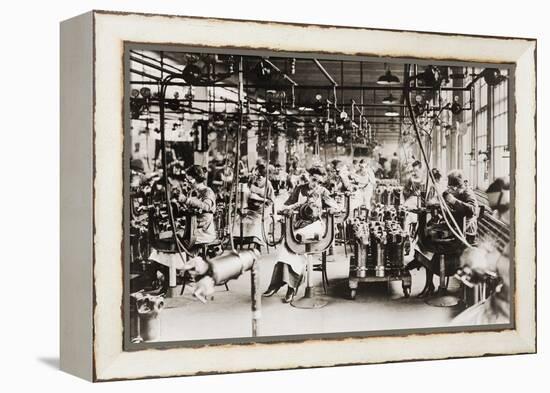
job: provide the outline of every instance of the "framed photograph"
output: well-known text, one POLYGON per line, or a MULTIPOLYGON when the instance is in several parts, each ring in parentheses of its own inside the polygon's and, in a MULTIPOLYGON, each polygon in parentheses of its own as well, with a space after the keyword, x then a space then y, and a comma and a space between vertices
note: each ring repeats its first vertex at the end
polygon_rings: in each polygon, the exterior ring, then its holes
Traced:
POLYGON ((536 195, 536 39, 434 33, 94 11, 61 23, 61 369, 89 380, 99 381, 509 354, 536 352, 536 195))

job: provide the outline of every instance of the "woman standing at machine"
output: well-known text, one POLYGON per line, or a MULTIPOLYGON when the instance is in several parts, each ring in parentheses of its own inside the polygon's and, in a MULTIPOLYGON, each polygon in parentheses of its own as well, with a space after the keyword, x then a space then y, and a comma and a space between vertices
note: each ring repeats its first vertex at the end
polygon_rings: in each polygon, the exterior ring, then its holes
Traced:
POLYGON ((325 183, 325 187, 331 192, 340 192, 353 191, 353 185, 351 181, 351 176, 346 165, 342 161, 338 160, 333 160, 330 168, 330 172, 325 183))
POLYGON ((266 217, 269 213, 268 207, 274 202, 274 190, 272 184, 266 177, 266 165, 260 162, 254 169, 251 177, 248 183, 248 187, 243 196, 246 200, 247 209, 242 214, 240 220, 236 220, 234 230, 235 233, 239 233, 240 224, 242 219, 243 229, 242 237, 253 237, 255 243, 263 245, 265 243, 262 231, 263 220, 262 219, 262 212, 266 217), (262 206, 266 204, 265 208, 262 206))
POLYGON ((212 184, 212 188, 216 195, 219 201, 228 202, 229 198, 229 193, 232 188, 232 184, 234 175, 233 168, 233 162, 229 160, 223 162, 222 168, 216 171, 213 176, 212 184))
MULTIPOLYGON (((308 170, 310 176, 308 182, 295 188, 285 203, 285 211, 288 215, 298 210, 298 216, 294 228, 294 234, 305 240, 314 238, 316 234, 324 234, 325 226, 321 218, 321 211, 324 206, 337 210, 338 206, 326 188, 322 186, 324 180, 325 172, 322 167, 313 167, 308 170)), ((274 267, 270 284, 263 296, 268 297, 273 296, 284 285, 289 286, 283 302, 290 303, 293 299, 303 279, 304 267, 304 257, 290 252, 285 245, 278 253, 276 257, 277 262, 274 267)))
POLYGON ((369 209, 371 208, 371 204, 372 198, 376 184, 376 177, 374 172, 369 163, 364 159, 359 160, 359 168, 353 176, 358 185, 358 200, 357 204, 360 206, 364 206, 369 209))

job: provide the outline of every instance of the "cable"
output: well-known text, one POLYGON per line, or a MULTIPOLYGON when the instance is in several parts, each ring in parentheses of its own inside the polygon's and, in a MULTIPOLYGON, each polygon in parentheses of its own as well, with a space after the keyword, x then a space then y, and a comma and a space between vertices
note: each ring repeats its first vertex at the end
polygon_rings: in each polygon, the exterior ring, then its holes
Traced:
POLYGON ((166 159, 166 142, 165 137, 164 114, 164 101, 166 90, 166 83, 174 77, 170 76, 165 78, 164 82, 161 86, 160 93, 160 99, 161 99, 159 108, 160 112, 160 118, 161 122, 160 126, 161 136, 161 157, 165 189, 165 194, 169 219, 178 254, 185 265, 186 260, 182 253, 182 249, 187 254, 192 257, 196 256, 188 250, 186 248, 180 241, 177 234, 171 202, 170 187, 168 179, 168 175, 166 159))
MULTIPOLYGON (((264 196, 262 205, 261 224, 262 235, 263 239, 267 246, 274 247, 277 245, 277 242, 270 243, 265 232, 265 207, 267 200, 267 198, 269 179, 270 153, 271 153, 271 124, 266 117, 265 119, 268 124, 267 150, 265 185, 264 196)), ((275 227, 275 220, 274 222, 274 229, 275 227)))
MULTIPOLYGON (((440 204, 443 208, 442 211, 442 215, 446 223, 453 235, 463 243, 466 247, 470 248, 472 247, 465 238, 460 228, 456 222, 446 202, 441 195, 436 186, 435 190, 440 204), (448 214, 455 228, 452 227, 447 218, 446 213, 448 214)), ((431 171, 428 158, 423 146, 417 126, 416 119, 410 100, 410 92, 407 86, 405 93, 405 98, 417 140, 424 160, 426 164, 428 173, 431 180, 435 185, 435 180, 431 171)), ((408 67, 406 77, 408 78, 408 67)), ((408 79, 405 85, 408 86, 408 79)))
MULTIPOLYGON (((233 227, 235 223, 236 217, 236 209, 232 209, 233 199, 233 193, 235 193, 235 203, 237 199, 239 177, 240 165, 239 154, 240 156, 240 124, 237 133, 236 149, 235 160, 235 170, 233 176, 233 180, 229 194, 228 209, 228 215, 229 233, 231 250, 233 253, 237 253, 235 248, 234 241, 233 227)), ((241 118, 242 116, 242 110, 241 112, 241 118)))
MULTIPOLYGON (((461 231, 450 211, 445 200, 441 196, 438 189, 435 188, 437 196, 441 206, 444 208, 443 213, 443 217, 447 225, 453 234, 462 242, 469 247, 471 247, 470 245, 463 236, 461 231), (449 215, 458 232, 454 230, 447 219, 445 212, 447 212, 449 215)), ((409 91, 405 95, 406 100, 408 109, 413 123, 413 126, 421 152, 423 158, 427 167, 428 175, 435 185, 435 180, 431 171, 428 158, 423 146, 418 130, 414 113, 410 100, 409 91)))
MULTIPOLYGON (((235 203, 237 200, 240 165, 240 151, 241 137, 243 122, 243 116, 242 93, 241 88, 243 84, 242 77, 243 68, 242 60, 242 56, 240 56, 239 63, 239 82, 240 86, 238 90, 239 114, 239 124, 237 132, 235 163, 234 180, 232 186, 235 190, 235 203)), ((233 209, 235 213, 231 214, 231 209, 233 198, 233 192, 230 192, 229 198, 228 221, 230 225, 229 229, 231 252, 236 255, 239 255, 235 247, 233 229, 236 216, 236 209, 233 209)), ((242 238, 241 243, 242 245, 242 238)))

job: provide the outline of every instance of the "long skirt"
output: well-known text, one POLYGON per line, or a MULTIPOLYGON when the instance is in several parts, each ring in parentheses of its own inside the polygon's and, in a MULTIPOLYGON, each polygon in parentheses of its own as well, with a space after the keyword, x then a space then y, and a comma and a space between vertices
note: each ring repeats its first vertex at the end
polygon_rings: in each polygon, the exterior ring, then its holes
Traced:
POLYGON ((277 288, 287 284, 289 288, 297 289, 303 280, 303 274, 296 273, 289 264, 280 261, 275 264, 273 271, 269 288, 277 288))
MULTIPOLYGON (((262 245, 265 243, 264 239, 264 235, 262 232, 262 217, 261 212, 252 211, 248 211, 244 216, 236 218, 235 223, 233 227, 233 234, 238 237, 253 237, 257 243, 262 245), (241 236, 240 227, 241 221, 242 219, 243 229, 241 236)), ((268 227, 270 218, 269 214, 271 210, 271 207, 266 207, 264 215, 265 234, 267 237, 268 231, 268 227)))
MULTIPOLYGON (((271 280, 270 287, 279 287, 286 284, 290 287, 296 289, 298 288, 303 279, 306 264, 306 260, 305 256, 296 254, 292 252, 284 245, 278 249, 276 257, 277 263, 275 264, 271 280)), ((325 227, 324 222, 319 220, 294 231, 296 235, 300 235, 305 239, 311 239, 315 233, 324 233, 325 227)))

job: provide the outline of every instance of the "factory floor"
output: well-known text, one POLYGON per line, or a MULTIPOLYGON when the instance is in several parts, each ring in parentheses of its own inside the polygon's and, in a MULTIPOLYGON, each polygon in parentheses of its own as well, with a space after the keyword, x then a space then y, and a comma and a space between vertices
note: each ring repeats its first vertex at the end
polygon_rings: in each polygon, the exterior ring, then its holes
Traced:
MULTIPOLYGON (((425 281, 425 271, 412 271, 412 297, 404 298, 400 281, 393 282, 388 286, 384 283, 361 283, 355 300, 350 300, 348 285, 349 257, 345 256, 343 246, 335 247, 334 257, 328 259, 327 266, 329 285, 327 296, 323 294, 320 272, 314 271, 312 276, 316 292, 328 299, 328 305, 319 309, 297 309, 282 301, 287 289, 283 287, 278 294, 268 298, 262 297, 260 329, 259 336, 273 336, 351 332, 439 327, 445 327, 460 310, 460 306, 445 308, 430 306, 416 296, 423 288, 425 281)), ((251 337, 251 310, 250 273, 248 272, 229 282, 229 292, 222 286, 217 287, 212 301, 204 304, 193 297, 191 287, 187 287, 182 297, 168 299, 167 306, 161 313, 161 337, 159 341, 175 341, 251 337)), ((260 259, 260 289, 263 293, 269 284, 273 267, 276 262, 276 251, 271 250, 271 254, 263 255, 260 259)), ((450 279, 449 290, 457 290, 458 286, 450 279)), ((303 296, 304 284, 298 293, 297 298, 303 296)), ((437 288, 438 277, 434 281, 437 288)))

